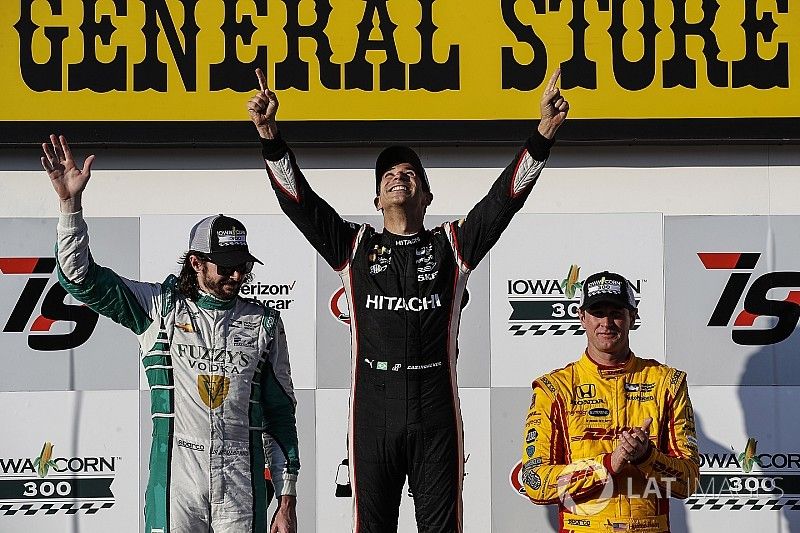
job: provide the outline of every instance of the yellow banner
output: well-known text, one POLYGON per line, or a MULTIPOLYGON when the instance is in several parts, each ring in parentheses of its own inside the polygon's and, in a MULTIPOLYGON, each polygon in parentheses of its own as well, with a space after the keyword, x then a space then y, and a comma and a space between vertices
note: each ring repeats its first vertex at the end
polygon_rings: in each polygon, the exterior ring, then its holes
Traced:
POLYGON ((281 97, 280 120, 510 120, 538 118, 538 99, 552 70, 562 67, 561 85, 570 102, 573 119, 800 117, 800 83, 791 73, 800 73, 800 9, 786 0, 404 0, 3 0, 0 9, 0 89, 4 98, 0 121, 105 120, 247 120, 246 101, 257 87, 254 67, 265 67, 270 85, 281 97))

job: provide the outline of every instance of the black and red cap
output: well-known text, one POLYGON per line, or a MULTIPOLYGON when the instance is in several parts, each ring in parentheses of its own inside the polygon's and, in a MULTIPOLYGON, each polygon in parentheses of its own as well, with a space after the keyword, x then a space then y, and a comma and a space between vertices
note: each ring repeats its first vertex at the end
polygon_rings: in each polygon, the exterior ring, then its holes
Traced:
POLYGON ((263 263, 249 252, 246 229, 241 222, 233 218, 218 214, 206 218, 195 224, 190 233, 189 240, 189 250, 199 252, 207 256, 211 262, 223 266, 234 266, 249 262, 263 263))
POLYGON ((424 168, 418 155, 414 150, 407 146, 401 145, 393 145, 383 150, 377 158, 375 167, 376 183, 376 194, 380 196, 380 184, 384 173, 396 165, 403 163, 407 163, 414 167, 421 179, 423 190, 430 193, 430 185, 424 168))

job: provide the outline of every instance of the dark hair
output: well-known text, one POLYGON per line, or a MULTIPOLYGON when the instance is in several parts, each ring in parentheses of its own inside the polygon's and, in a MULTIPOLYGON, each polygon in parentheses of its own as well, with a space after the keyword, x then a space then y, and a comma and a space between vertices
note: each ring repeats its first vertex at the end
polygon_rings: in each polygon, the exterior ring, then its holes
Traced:
POLYGON ((189 250, 179 258, 178 263, 181 264, 181 270, 178 279, 177 287, 180 294, 189 299, 195 302, 199 297, 199 285, 197 277, 197 273, 192 266, 190 260, 191 255, 195 255, 203 261, 207 260, 203 254, 195 251, 189 250))
MULTIPOLYGON (((197 274, 191 264, 190 258, 192 255, 197 256, 200 261, 205 262, 209 262, 208 258, 205 254, 193 250, 189 250, 180 257, 178 262, 181 266, 181 270, 178 279, 177 287, 180 294, 189 299, 195 302, 199 297, 199 291, 200 289, 197 274)), ((253 276, 252 272, 247 274, 243 277, 242 284, 243 285, 252 281, 253 276)))

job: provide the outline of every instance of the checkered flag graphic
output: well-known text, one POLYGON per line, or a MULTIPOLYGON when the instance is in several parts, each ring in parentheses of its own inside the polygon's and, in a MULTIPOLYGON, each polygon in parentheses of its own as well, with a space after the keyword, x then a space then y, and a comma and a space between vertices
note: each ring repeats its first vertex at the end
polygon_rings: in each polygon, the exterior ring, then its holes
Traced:
MULTIPOLYGON (((528 334, 535 336, 552 335, 556 336, 571 335, 582 335, 586 332, 579 323, 571 324, 516 324, 510 325, 508 331, 515 336, 522 336, 528 334)), ((635 324, 631 326, 631 330, 635 330, 639 328, 640 324, 635 324)))
POLYGON ((690 498, 686 500, 685 505, 691 510, 699 510, 703 509, 714 510, 747 510, 751 511, 764 510, 770 510, 775 511, 784 509, 793 510, 800 510, 800 499, 796 498, 787 498, 767 499, 751 498, 747 499, 735 498, 690 498))
POLYGON ((35 515, 39 513, 47 515, 53 515, 62 512, 66 515, 73 515, 82 512, 87 515, 91 514, 95 514, 101 510, 111 508, 115 502, 88 502, 86 503, 55 503, 33 504, 4 504, 0 505, 0 516, 9 516, 20 515, 24 516, 35 515))
POLYGON ((556 324, 550 325, 538 324, 524 325, 516 324, 509 327, 509 331, 515 336, 520 336, 530 334, 535 336, 550 335, 558 336, 570 334, 573 335, 583 335, 584 329, 578 324, 556 324))

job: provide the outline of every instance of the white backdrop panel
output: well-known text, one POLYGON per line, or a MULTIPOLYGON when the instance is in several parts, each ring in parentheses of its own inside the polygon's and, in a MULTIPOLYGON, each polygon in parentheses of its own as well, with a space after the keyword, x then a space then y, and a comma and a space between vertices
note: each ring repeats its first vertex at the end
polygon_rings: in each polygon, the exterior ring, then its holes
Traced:
MULTIPOLYGON (((101 317, 75 300, 58 284, 54 249, 57 218, 0 218, 0 342, 3 371, 0 375, 0 390, 8 391, 41 390, 93 390, 136 389, 138 377, 138 345, 134 336, 108 318, 101 317)), ((113 269, 122 276, 133 277, 138 276, 138 220, 134 218, 89 218, 88 222, 92 253, 98 263, 113 269)))
POLYGON ((690 217, 665 217, 666 330, 668 362, 687 371, 690 383, 729 385, 800 385, 800 336, 796 331, 800 309, 800 216, 694 216, 690 217))
POLYGON ((800 442, 800 428, 797 424, 795 404, 800 398, 800 387, 738 386, 691 386, 690 391, 696 418, 699 448, 701 453, 701 491, 685 502, 687 506, 674 510, 682 512, 688 531, 758 531, 766 533, 800 531, 800 442), (748 466, 742 454, 749 438, 756 439, 756 461, 748 466))
POLYGON ((67 391, 63 392, 28 392, 0 393, 0 401, 7 416, 4 428, 4 438, 0 439, 0 504, 1 528, 4 533, 60 532, 103 533, 110 531, 131 531, 131 524, 138 524, 139 506, 139 459, 138 454, 139 400, 137 391, 67 391), (52 454, 44 453, 45 443, 52 443, 52 454))
POLYGON ((635 352, 640 356, 664 360, 664 323, 662 215, 658 214, 548 215, 523 215, 516 217, 490 255, 491 379, 492 386, 523 387, 542 374, 576 359, 585 348, 586 340, 577 317, 581 290, 568 291, 566 280, 571 264, 579 265, 581 281, 594 272, 609 270, 622 274, 634 284, 637 298, 641 298, 640 315, 631 338, 635 352))
MULTIPOLYGON (((292 224, 282 215, 242 215, 235 213, 225 213, 240 220, 248 230, 248 243, 251 253, 265 264, 256 264, 253 272, 255 277, 248 287, 242 289, 242 296, 257 298, 279 309, 285 325, 295 388, 312 389, 316 386, 315 341, 315 250, 305 242, 292 224)), ((178 259, 187 250, 189 233, 193 225, 207 215, 150 215, 141 217, 141 280, 161 282, 171 273, 177 274, 179 270, 178 259)), ((140 382, 142 390, 148 388, 142 371, 140 382)))

